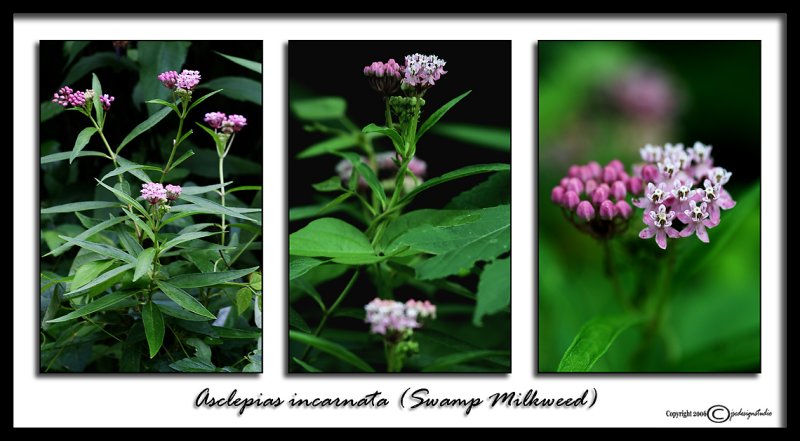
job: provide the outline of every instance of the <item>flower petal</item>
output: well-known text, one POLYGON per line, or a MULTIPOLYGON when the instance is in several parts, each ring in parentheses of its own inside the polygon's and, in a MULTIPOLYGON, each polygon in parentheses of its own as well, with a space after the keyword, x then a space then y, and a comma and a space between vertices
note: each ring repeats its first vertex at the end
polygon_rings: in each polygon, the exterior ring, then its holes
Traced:
POLYGON ((643 239, 647 239, 652 238, 655 233, 655 229, 653 228, 648 227, 640 231, 639 236, 639 237, 643 239))
POLYGON ((694 233, 695 229, 695 224, 693 223, 689 223, 684 229, 679 232, 681 233, 679 233, 681 237, 688 237, 692 235, 694 233))
POLYGON ((702 242, 707 243, 709 242, 709 237, 707 233, 706 228, 702 224, 698 224, 696 230, 696 234, 697 236, 702 242))
POLYGON ((680 237, 680 233, 674 228, 668 226, 664 229, 669 237, 673 238, 677 238, 680 237))
POLYGON ((661 249, 666 249, 667 245, 667 243, 666 234, 664 230, 658 230, 656 233, 656 242, 661 249))

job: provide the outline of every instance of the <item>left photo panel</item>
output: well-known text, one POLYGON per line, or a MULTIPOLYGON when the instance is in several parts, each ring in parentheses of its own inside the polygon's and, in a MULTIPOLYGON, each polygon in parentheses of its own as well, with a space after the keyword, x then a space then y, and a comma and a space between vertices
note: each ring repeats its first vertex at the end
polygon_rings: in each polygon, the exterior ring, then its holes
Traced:
POLYGON ((39 225, 40 287, 39 372, 45 373, 262 373, 261 331, 262 315, 262 41, 41 41, 39 48, 39 78, 40 108, 39 225))

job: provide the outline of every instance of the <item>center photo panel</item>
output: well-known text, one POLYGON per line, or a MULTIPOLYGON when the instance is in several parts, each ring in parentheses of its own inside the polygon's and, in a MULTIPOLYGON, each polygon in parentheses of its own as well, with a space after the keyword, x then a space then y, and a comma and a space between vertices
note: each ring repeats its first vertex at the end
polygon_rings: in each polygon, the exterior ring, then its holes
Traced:
POLYGON ((288 275, 288 373, 509 373, 511 369, 511 205, 511 45, 510 41, 290 41, 288 49, 288 275), (476 75, 475 54, 492 54, 486 75, 476 75))

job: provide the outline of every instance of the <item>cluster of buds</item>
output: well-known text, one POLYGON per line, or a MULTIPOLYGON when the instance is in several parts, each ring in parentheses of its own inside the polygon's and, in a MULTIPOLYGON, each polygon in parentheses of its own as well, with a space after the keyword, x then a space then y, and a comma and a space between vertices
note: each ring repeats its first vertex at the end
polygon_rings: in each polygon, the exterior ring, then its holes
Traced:
POLYGON ((627 228, 633 209, 626 200, 628 194, 637 195, 642 193, 642 178, 628 175, 622 162, 615 158, 604 167, 594 161, 584 165, 574 165, 569 168, 568 176, 562 178, 559 185, 552 189, 551 194, 552 201, 563 208, 565 216, 578 228, 595 237, 608 239, 622 232, 627 228))
POLYGON ((405 56, 405 65, 400 65, 393 58, 385 63, 380 61, 374 62, 363 69, 364 74, 369 80, 371 87, 376 91, 386 96, 394 95, 400 88, 406 95, 420 97, 442 77, 446 72, 444 68, 446 61, 434 55, 416 54, 405 56))
POLYGON ((244 116, 235 114, 231 115, 227 115, 221 112, 211 112, 205 114, 204 121, 212 128, 225 134, 229 135, 241 131, 247 124, 247 120, 244 116))
POLYGON ((165 186, 160 183, 151 182, 142 184, 141 195, 142 199, 148 202, 152 205, 156 205, 164 207, 168 207, 168 204, 177 200, 180 196, 182 192, 181 186, 169 184, 165 186))
POLYGON ((172 90, 180 97, 186 99, 191 98, 192 92, 199 83, 201 79, 200 71, 184 69, 180 74, 175 71, 167 71, 158 75, 158 78, 162 85, 168 89, 172 90))
POLYGON ((365 322, 370 324, 370 332, 386 336, 392 334, 404 334, 408 331, 412 331, 422 326, 421 319, 436 319, 436 306, 432 304, 427 300, 423 301, 409 300, 405 303, 392 300, 385 300, 376 298, 365 306, 366 317, 365 322))
MULTIPOLYGON (((372 169, 381 180, 383 187, 387 190, 391 190, 395 184, 396 175, 399 170, 399 166, 401 159, 396 152, 382 152, 375 155, 375 168, 372 169)), ((406 193, 422 183, 427 171, 427 163, 423 160, 415 156, 408 162, 407 170, 414 175, 406 175, 404 181, 404 189, 406 193)), ((353 164, 348 160, 342 160, 336 166, 336 171, 344 184, 346 185, 352 177, 353 169, 353 164)), ((358 186, 359 190, 366 190, 368 187, 366 180, 359 175, 358 186)), ((368 159, 362 156, 361 161, 370 166, 368 159)))
MULTIPOLYGON (((88 111, 92 104, 95 93, 93 89, 88 89, 84 91, 75 91, 67 86, 61 88, 53 95, 52 102, 64 107, 69 107, 82 108, 88 111)), ((109 110, 112 103, 116 98, 103 93, 99 98, 104 110, 109 110)))
POLYGON ((582 166, 575 165, 569 168, 569 174, 551 192, 551 201, 563 207, 566 216, 579 229, 599 238, 607 239, 627 228, 632 209, 625 199, 627 194, 634 196, 631 201, 633 205, 644 210, 642 220, 646 227, 640 231, 639 237, 643 239, 655 238, 657 245, 666 250, 668 238, 679 238, 695 235, 703 242, 709 242, 707 229, 715 227, 720 223, 720 211, 733 208, 737 204, 723 187, 730 179, 732 173, 721 167, 715 167, 711 155, 712 147, 696 142, 693 147, 687 149, 681 144, 667 144, 663 146, 646 145, 639 151, 643 162, 634 166, 630 177, 625 171, 624 165, 615 159, 603 168, 596 161, 582 166), (679 222, 684 226, 679 230, 674 223, 679 222))

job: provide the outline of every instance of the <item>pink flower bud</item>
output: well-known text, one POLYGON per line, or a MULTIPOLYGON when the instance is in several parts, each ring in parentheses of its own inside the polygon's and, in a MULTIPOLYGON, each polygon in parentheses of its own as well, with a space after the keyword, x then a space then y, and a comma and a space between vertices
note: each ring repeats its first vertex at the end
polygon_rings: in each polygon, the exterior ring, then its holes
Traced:
POLYGON ((597 187, 598 186, 597 182, 593 179, 589 179, 591 180, 586 181, 584 185, 584 189, 587 195, 591 195, 597 187))
POLYGON ((564 193, 563 202, 566 207, 571 210, 575 209, 575 207, 580 203, 580 199, 577 193, 569 190, 564 193))
POLYGON ((594 218, 595 214, 595 210, 593 206, 587 201, 582 201, 578 204, 576 212, 579 217, 587 221, 589 221, 594 218))
POLYGON ((595 161, 591 161, 587 165, 590 169, 592 173, 592 177, 596 178, 600 178, 602 175, 603 170, 599 163, 595 161))
POLYGON ((627 202, 623 200, 619 200, 616 204, 616 207, 619 213, 622 218, 627 219, 632 215, 632 208, 627 202))
POLYGON ((621 181, 615 181, 612 185, 611 189, 611 193, 615 199, 619 200, 623 200, 625 197, 627 192, 626 191, 625 184, 621 181))
POLYGON ((593 176, 593 172, 591 168, 587 165, 585 166, 581 166, 580 169, 580 180, 585 181, 592 178, 593 176))
POLYGON ((580 179, 576 178, 570 178, 567 184, 566 189, 566 190, 573 191, 579 195, 583 192, 584 188, 583 182, 580 179))
POLYGON ((613 202, 609 200, 605 200, 600 204, 599 213, 601 219, 609 220, 613 219, 616 214, 617 208, 613 202))
POLYGON ((628 180, 627 185, 628 190, 631 194, 636 195, 641 194, 643 187, 642 180, 638 177, 633 177, 628 180))
POLYGON ((614 168, 618 173, 620 172, 624 172, 624 166, 622 162, 618 159, 612 159, 608 164, 608 166, 614 168))
POLYGON ((618 171, 618 180, 623 181, 623 183, 626 183, 630 178, 628 174, 623 170, 622 171, 618 171))
POLYGON ((613 167, 609 165, 604 168, 603 173, 603 180, 608 183, 611 183, 617 180, 617 174, 618 176, 617 170, 613 167))
POLYGON ((552 189, 551 194, 551 200, 555 203, 559 205, 561 205, 563 201, 565 192, 564 188, 560 186, 557 186, 552 189))
POLYGON ((568 183, 570 178, 566 177, 565 177, 560 180, 560 186, 566 189, 568 183))
POLYGON ((647 182, 651 182, 655 181, 658 176, 659 172, 657 167, 651 164, 648 164, 642 167, 641 174, 642 180, 647 182))
POLYGON ((608 199, 608 191, 605 187, 601 186, 596 189, 592 195, 592 203, 599 206, 602 202, 608 199))
POLYGON ((580 175, 580 166, 576 165, 569 166, 568 177, 579 177, 580 175))

